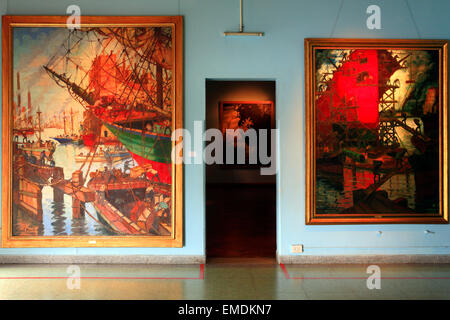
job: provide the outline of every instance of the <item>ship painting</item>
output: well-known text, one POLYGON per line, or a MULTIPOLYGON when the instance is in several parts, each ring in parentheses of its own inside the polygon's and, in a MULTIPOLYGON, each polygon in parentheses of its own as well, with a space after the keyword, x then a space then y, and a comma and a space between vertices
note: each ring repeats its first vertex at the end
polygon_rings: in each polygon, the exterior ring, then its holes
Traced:
POLYGON ((12 135, 14 143, 12 165, 12 237, 31 236, 110 236, 162 237, 182 243, 175 236, 175 207, 173 193, 175 179, 172 175, 176 172, 171 163, 172 135, 176 117, 175 80, 180 78, 175 73, 175 25, 165 23, 138 27, 85 27, 73 30, 61 27, 13 27, 14 72, 16 80, 13 85, 13 126, 12 135), (21 101, 25 87, 28 100, 26 105, 21 101))
POLYGON ((313 71, 314 85, 311 99, 314 103, 314 169, 314 204, 316 217, 361 217, 380 217, 384 215, 437 216, 442 212, 440 193, 441 177, 440 152, 440 118, 442 114, 440 74, 440 54, 438 50, 390 48, 327 48, 315 48, 313 71))

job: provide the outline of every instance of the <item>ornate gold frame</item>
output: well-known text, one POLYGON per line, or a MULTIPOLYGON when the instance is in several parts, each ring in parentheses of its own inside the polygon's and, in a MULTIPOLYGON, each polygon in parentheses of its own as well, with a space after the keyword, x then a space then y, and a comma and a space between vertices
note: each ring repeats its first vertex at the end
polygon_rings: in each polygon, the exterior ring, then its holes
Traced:
POLYGON ((306 150, 306 207, 305 218, 307 225, 346 224, 435 224, 449 222, 448 213, 448 40, 417 40, 375 39, 340 39, 310 38, 304 40, 305 60, 305 102, 306 150), (315 83, 315 50, 327 48, 349 48, 403 49, 416 50, 423 49, 438 50, 440 62, 440 139, 440 174, 442 178, 440 182, 440 213, 435 215, 427 214, 366 214, 317 214, 315 207, 315 182, 316 178, 315 169, 315 111, 314 87, 315 83))
MULTIPOLYGON (((11 190, 12 172, 11 168, 12 152, 11 148, 12 140, 12 80, 12 27, 66 27, 67 16, 2 16, 2 24, 2 59, 3 101, 2 179, 2 215, 1 247, 5 248, 18 247, 183 247, 183 164, 176 164, 172 166, 173 177, 172 191, 173 231, 171 236, 13 236, 11 216, 12 208, 12 194, 11 190)), ((81 26, 124 26, 131 27, 154 26, 169 26, 173 28, 174 68, 175 83, 173 91, 175 104, 175 110, 173 114, 174 129, 182 128, 183 124, 183 16, 81 16, 81 26)))

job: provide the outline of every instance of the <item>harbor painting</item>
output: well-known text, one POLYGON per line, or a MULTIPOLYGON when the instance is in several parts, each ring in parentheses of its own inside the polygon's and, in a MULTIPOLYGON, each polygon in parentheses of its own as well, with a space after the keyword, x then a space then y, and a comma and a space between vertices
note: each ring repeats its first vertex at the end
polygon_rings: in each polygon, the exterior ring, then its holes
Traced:
POLYGON ((2 80, 11 90, 4 88, 3 169, 8 168, 10 174, 3 172, 3 196, 9 195, 10 203, 3 205, 2 227, 2 246, 18 247, 41 246, 182 246, 181 167, 171 163, 172 132, 181 125, 181 96, 175 94, 177 86, 181 86, 181 38, 181 17, 117 17, 119 25, 109 26, 105 17, 85 17, 80 29, 65 28, 65 17, 34 17, 31 21, 39 25, 27 24, 27 17, 4 17, 3 27, 7 32, 9 46, 3 47, 4 61, 3 67, 9 70, 2 80), (104 25, 90 27, 89 19, 96 23, 103 21, 104 25), (131 22, 142 26, 120 27, 131 22), (17 22, 22 22, 21 26, 12 26, 17 22))
POLYGON ((442 161, 447 158, 447 70, 443 68, 447 60, 447 41, 435 41, 353 40, 310 39, 306 42, 307 52, 307 164, 308 207, 306 221, 311 224, 354 223, 448 223, 447 200, 447 163, 442 161))

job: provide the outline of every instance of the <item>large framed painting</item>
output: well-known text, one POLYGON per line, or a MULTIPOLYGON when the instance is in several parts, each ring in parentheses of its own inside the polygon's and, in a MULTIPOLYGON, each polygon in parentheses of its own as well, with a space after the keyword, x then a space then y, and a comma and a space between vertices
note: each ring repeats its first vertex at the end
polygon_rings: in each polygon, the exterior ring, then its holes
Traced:
POLYGON ((448 223, 448 40, 317 39, 305 39, 306 109, 306 224, 399 223, 448 223))
POLYGON ((172 141, 171 135, 174 130, 182 127, 182 69, 183 36, 181 16, 155 17, 82 16, 80 26, 66 25, 67 16, 3 16, 3 65, 2 214, 2 247, 181 247, 183 243, 183 180, 182 165, 171 162, 172 141))
MULTIPOLYGON (((250 100, 246 101, 219 101, 219 122, 220 128, 225 138, 223 168, 232 168, 255 169, 265 166, 259 161, 258 150, 258 145, 263 137, 260 136, 261 130, 266 130, 267 136, 267 141, 270 141, 271 129, 274 129, 274 106, 273 101, 263 101, 250 100), (228 161, 233 160, 231 164, 227 162, 227 145, 233 146, 233 157, 228 157, 228 161), (242 130, 243 135, 247 135, 247 137, 236 137, 233 135, 227 135, 227 130, 233 130, 234 134, 239 134, 237 130, 242 130), (250 143, 251 138, 248 129, 254 130, 254 144, 250 143), (245 156, 239 158, 240 153, 245 156)), ((271 154, 271 144, 267 142, 267 154, 271 154)))

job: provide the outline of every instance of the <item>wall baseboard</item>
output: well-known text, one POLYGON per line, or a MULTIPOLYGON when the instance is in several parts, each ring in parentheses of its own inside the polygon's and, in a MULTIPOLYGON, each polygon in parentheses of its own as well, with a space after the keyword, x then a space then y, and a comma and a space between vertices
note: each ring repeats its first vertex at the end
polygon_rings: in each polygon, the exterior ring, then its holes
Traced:
POLYGON ((206 260, 205 255, 0 255, 0 264, 204 264, 206 260))
POLYGON ((387 264, 392 263, 429 264, 446 263, 450 264, 450 255, 438 255, 419 254, 415 255, 341 255, 323 256, 301 255, 277 255, 277 262, 285 264, 387 264))
MULTIPOLYGON (((99 256, 95 255, 0 255, 0 264, 204 264, 207 258, 203 255, 103 255, 99 256)), ((416 264, 425 263, 437 263, 450 264, 450 255, 430 255, 426 254, 410 255, 343 255, 323 256, 301 255, 277 255, 277 262, 285 264, 374 264, 407 263, 416 264)))

